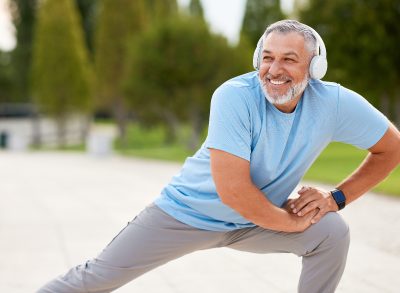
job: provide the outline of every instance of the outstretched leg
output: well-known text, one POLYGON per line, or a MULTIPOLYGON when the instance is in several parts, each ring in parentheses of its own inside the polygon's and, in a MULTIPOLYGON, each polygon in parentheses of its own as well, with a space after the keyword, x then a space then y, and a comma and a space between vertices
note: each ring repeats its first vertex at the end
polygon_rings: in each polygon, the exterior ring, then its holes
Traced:
POLYGON ((223 237, 223 233, 202 230, 194 228, 176 220, 153 204, 139 214, 133 221, 128 224, 97 257, 71 269, 64 275, 58 277, 48 283, 37 292, 41 293, 110 292, 150 270, 193 251, 216 247, 220 244, 223 237))

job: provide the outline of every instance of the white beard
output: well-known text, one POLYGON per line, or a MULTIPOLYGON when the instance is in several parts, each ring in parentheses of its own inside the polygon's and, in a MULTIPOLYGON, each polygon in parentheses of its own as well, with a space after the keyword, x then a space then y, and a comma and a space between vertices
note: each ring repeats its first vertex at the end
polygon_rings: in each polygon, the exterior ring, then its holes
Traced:
POLYGON ((282 105, 287 103, 293 100, 299 95, 303 92, 308 84, 309 79, 308 78, 308 73, 307 73, 302 81, 296 84, 289 88, 285 94, 281 95, 270 96, 268 93, 267 88, 266 82, 262 80, 259 77, 259 80, 261 87, 266 99, 272 104, 278 105, 282 105))

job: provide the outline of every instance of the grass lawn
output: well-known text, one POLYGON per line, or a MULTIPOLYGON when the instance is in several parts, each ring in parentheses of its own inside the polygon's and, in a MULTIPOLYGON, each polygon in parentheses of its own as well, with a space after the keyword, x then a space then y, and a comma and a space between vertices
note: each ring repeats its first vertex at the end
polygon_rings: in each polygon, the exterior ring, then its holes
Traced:
MULTIPOLYGON (((364 158, 367 152, 356 148, 355 147, 339 143, 331 143, 324 151, 305 175, 305 180, 309 180, 322 182, 336 184, 343 180, 348 175, 353 171, 364 158)), ((391 175, 378 185, 373 191, 400 196, 400 167, 397 167, 391 174, 391 175)))
POLYGON ((183 162, 189 156, 193 155, 193 151, 186 148, 185 145, 184 139, 188 137, 190 131, 187 127, 183 127, 178 135, 180 140, 172 144, 165 144, 165 130, 161 127, 156 127, 145 129, 135 124, 130 124, 127 130, 127 134, 126 145, 124 146, 117 140, 114 146, 118 153, 129 156, 134 156, 153 159, 165 160, 179 162, 183 162))
MULTIPOLYGON (((128 132, 127 147, 122 148, 119 142, 116 143, 116 148, 119 153, 124 155, 181 162, 185 160, 186 157, 191 156, 194 152, 184 147, 183 140, 172 145, 165 145, 164 140, 165 131, 161 128, 144 129, 134 125, 129 125, 128 132)), ((364 158, 368 151, 361 150, 351 146, 339 143, 331 143, 325 150, 316 161, 307 173, 304 178, 306 180, 332 184, 338 184, 355 169, 364 158)), ((391 173, 391 175, 374 189, 377 192, 400 196, 400 166, 391 173)), ((183 139, 187 136, 190 130, 185 128, 179 136, 183 139)))

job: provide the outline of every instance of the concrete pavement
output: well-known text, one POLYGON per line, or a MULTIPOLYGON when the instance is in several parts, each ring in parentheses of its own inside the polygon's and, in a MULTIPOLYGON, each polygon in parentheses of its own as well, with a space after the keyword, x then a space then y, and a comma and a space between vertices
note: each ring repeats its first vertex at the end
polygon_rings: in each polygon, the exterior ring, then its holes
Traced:
MULTIPOLYGON (((142 208, 156 197, 161 189, 180 168, 180 164, 137 159, 129 159, 118 157, 98 158, 84 154, 66 153, 24 153, 0 152, 0 292, 15 293, 33 292, 51 278, 63 272, 68 268, 96 255, 142 208)), ((223 248, 194 253, 169 263, 124 286, 115 292, 177 293, 196 292, 218 293, 261 292, 295 292, 300 271, 301 259, 293 255, 283 254, 260 255, 241 252, 223 248)), ((372 194, 368 194, 341 212, 350 225, 352 239, 346 271, 337 292, 342 293, 362 292, 367 293, 395 293, 400 291, 400 200, 372 194)))

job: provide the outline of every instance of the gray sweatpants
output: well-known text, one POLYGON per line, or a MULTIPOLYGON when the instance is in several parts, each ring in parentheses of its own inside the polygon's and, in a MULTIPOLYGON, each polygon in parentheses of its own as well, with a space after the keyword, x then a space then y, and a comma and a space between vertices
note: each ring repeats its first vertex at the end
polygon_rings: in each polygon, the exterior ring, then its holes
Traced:
POLYGON ((226 232, 217 232, 202 230, 189 226, 176 220, 153 204, 145 209, 119 233, 97 257, 71 269, 64 275, 58 277, 48 283, 37 292, 42 293, 110 292, 145 273, 159 266, 189 253, 199 250, 221 247, 226 247, 249 252, 260 253, 289 252, 302 257, 302 270, 298 287, 298 292, 305 293, 313 293, 334 292, 339 282, 345 266, 349 244, 349 228, 338 213, 328 213, 320 221, 301 233, 287 233, 268 230, 258 227, 247 228, 226 232))

